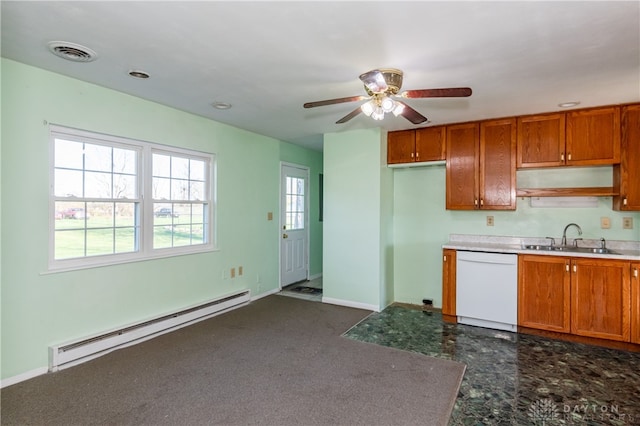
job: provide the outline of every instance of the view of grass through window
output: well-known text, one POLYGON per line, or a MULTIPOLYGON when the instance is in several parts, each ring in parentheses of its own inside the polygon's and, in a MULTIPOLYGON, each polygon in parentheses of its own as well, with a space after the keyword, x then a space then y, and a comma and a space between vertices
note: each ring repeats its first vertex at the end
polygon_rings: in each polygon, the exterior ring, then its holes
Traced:
POLYGON ((149 247, 153 250, 208 244, 210 198, 209 182, 210 158, 174 152, 167 148, 155 149, 151 146, 138 145, 69 134, 52 132, 54 148, 53 167, 53 203, 54 227, 53 236, 54 260, 60 260, 119 254, 138 253, 149 247), (151 159, 151 169, 146 176, 141 171, 145 156, 151 159), (148 187, 152 195, 146 203, 141 195, 148 187))

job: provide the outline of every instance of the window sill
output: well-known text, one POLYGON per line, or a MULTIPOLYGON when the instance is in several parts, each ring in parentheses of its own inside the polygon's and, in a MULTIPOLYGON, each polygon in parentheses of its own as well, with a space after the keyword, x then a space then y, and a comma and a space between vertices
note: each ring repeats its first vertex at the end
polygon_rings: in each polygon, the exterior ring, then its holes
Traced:
POLYGON ((112 256, 114 255, 109 256, 109 260, 100 257, 90 258, 92 261, 90 264, 86 262, 88 258, 74 259, 74 263, 61 265, 66 261, 58 261, 56 265, 50 265, 48 270, 40 273, 40 275, 47 275, 82 270, 107 267, 133 263, 143 262, 176 257, 209 253, 221 251, 218 247, 210 246, 205 247, 198 250, 187 250, 179 252, 169 252, 160 250, 152 255, 141 257, 143 256, 132 257, 128 256, 115 260, 112 256))

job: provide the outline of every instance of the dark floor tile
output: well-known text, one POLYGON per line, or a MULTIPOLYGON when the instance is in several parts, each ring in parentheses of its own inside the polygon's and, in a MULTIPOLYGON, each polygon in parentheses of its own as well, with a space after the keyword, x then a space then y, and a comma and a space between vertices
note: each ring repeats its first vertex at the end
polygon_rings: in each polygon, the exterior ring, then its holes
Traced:
POLYGON ((542 337, 443 322, 441 314, 434 312, 425 312, 392 305, 379 313, 374 313, 344 334, 348 338, 466 363, 467 367, 449 425, 636 425, 640 424, 640 354, 636 353, 550 339, 542 337))

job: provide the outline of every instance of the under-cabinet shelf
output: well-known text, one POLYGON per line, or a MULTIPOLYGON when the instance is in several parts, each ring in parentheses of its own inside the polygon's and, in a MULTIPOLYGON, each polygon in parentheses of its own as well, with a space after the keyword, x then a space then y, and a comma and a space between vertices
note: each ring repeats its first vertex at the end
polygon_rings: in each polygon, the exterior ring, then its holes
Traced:
POLYGON ((613 187, 573 187, 569 188, 520 188, 516 189, 516 195, 519 197, 556 197, 579 196, 594 196, 598 197, 613 196, 619 195, 619 191, 615 191, 613 187))

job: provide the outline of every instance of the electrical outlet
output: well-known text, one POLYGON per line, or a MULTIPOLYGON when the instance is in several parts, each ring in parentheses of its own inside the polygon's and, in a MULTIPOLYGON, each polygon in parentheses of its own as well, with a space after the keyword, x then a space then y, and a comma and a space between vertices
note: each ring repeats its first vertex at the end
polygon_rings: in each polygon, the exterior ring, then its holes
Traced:
POLYGON ((623 229, 633 229, 633 218, 631 217, 623 217, 623 229))
POLYGON ((600 220, 600 224, 602 229, 610 229, 611 227, 611 221, 609 217, 601 217, 600 220))
POLYGON ((267 219, 268 221, 272 221, 273 219, 273 212, 268 212, 267 215, 267 219))
POLYGON ((239 266, 238 269, 238 275, 241 276, 243 275, 243 266, 239 266))
POLYGON ((486 218, 486 222, 487 226, 494 226, 494 216, 487 216, 486 218))
POLYGON ((231 278, 235 278, 236 271, 235 268, 231 268, 230 273, 231 278))

